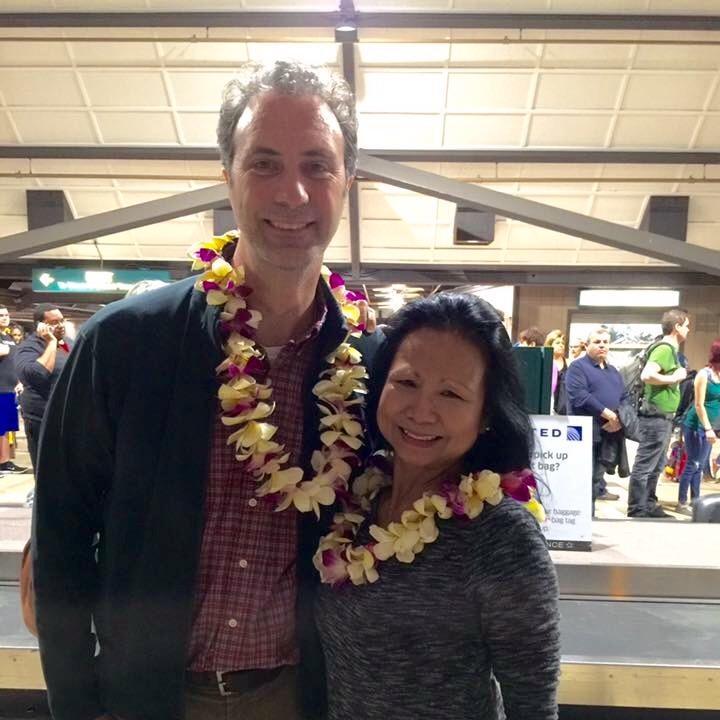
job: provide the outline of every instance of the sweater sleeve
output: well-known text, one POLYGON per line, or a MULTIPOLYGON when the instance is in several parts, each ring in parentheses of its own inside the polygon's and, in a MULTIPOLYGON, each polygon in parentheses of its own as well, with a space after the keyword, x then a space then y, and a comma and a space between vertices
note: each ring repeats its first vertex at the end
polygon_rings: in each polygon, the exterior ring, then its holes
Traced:
POLYGON ((91 720, 103 714, 95 676, 95 637, 91 629, 91 615, 97 589, 97 571, 94 542, 101 525, 103 498, 109 486, 114 448, 112 413, 104 381, 117 370, 108 361, 98 362, 92 337, 81 335, 52 392, 47 406, 39 452, 32 538, 37 621, 41 659, 54 720, 91 720))
POLYGON ((47 397, 50 390, 52 373, 37 361, 41 354, 33 343, 25 342, 19 346, 13 357, 13 360, 19 381, 25 386, 32 387, 41 397, 47 397))
POLYGON ((513 501, 505 500, 486 520, 482 539, 474 554, 469 583, 478 606, 484 642, 489 651, 493 672, 501 687, 507 720, 555 720, 558 716, 556 696, 560 665, 558 590, 556 573, 538 525, 529 512, 513 501))

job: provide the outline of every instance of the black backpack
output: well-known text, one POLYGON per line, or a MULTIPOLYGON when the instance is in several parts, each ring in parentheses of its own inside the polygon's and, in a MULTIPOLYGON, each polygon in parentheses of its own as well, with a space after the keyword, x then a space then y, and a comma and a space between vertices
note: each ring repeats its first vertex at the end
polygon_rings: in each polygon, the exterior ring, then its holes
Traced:
POLYGON ((694 381, 698 371, 689 371, 685 379, 679 383, 680 396, 680 403, 675 414, 675 423, 679 424, 682 420, 687 412, 694 403, 694 381))
POLYGON ((652 343, 638 353, 626 364, 619 371, 623 380, 628 403, 638 412, 639 412, 644 392, 644 384, 641 379, 641 374, 643 369, 647 363, 649 355, 654 349, 663 344, 667 345, 672 348, 675 357, 676 363, 679 367, 676 350, 671 344, 663 340, 659 340, 652 343))

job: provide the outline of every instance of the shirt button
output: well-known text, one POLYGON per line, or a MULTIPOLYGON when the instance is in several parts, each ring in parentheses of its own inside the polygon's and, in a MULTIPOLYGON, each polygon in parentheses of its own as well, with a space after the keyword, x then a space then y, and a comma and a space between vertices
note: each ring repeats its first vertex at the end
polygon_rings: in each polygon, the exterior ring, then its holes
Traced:
POLYGON ((248 501, 248 505, 251 507, 256 507, 258 503, 257 499, 256 498, 252 498, 248 501))
POLYGON ((239 566, 244 569, 248 567, 248 563, 246 559, 241 559, 239 562, 239 566))
POLYGON ((238 623, 236 619, 232 618, 228 621, 228 625, 232 628, 233 628, 237 627, 238 623))

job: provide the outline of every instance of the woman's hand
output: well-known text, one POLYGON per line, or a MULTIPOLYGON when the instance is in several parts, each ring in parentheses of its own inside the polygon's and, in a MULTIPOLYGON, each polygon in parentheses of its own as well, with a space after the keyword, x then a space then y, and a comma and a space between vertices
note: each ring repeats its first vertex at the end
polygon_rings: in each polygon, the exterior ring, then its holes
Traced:
POLYGON ((708 443, 712 445, 712 444, 716 442, 717 438, 717 436, 715 432, 712 428, 705 430, 705 436, 708 443))

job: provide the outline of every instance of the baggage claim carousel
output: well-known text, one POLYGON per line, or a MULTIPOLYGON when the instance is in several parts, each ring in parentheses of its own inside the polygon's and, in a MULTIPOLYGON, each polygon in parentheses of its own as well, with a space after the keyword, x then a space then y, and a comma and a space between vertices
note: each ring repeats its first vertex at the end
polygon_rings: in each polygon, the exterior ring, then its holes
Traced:
MULTIPOLYGON (((593 522, 593 552, 552 552, 560 580, 562 627, 562 675, 559 698, 561 705, 614 708, 660 708, 679 711, 720 711, 720 530, 719 525, 637 520, 593 522)), ((18 578, 21 544, 0 544, 0 691, 40 689, 44 688, 36 640, 23 627, 20 615, 18 578)))

